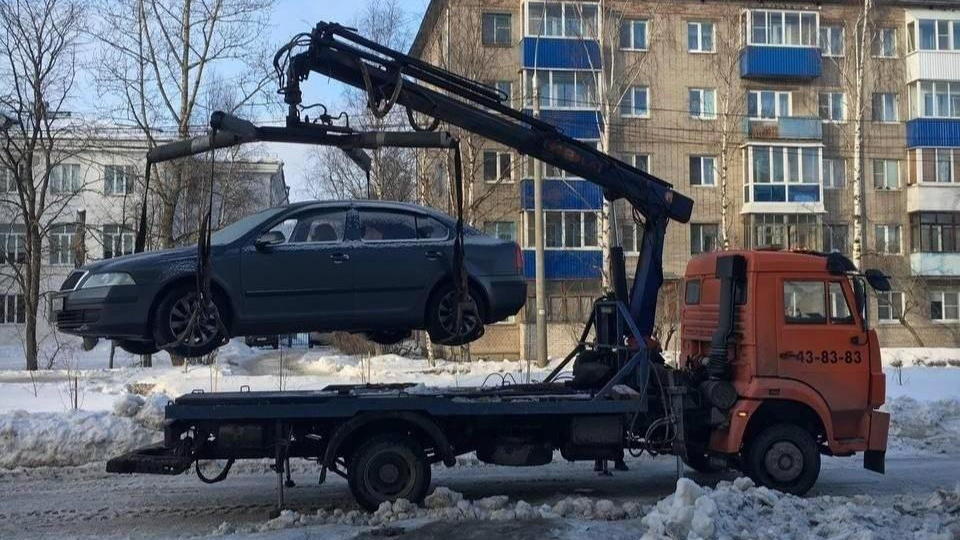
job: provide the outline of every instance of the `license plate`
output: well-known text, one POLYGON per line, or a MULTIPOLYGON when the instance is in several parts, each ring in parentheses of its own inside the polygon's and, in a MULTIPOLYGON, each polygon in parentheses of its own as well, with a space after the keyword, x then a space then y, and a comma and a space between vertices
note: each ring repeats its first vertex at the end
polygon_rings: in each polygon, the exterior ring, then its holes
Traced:
POLYGON ((53 297, 52 302, 52 310, 55 312, 60 312, 64 310, 64 297, 60 296, 61 297, 53 297))

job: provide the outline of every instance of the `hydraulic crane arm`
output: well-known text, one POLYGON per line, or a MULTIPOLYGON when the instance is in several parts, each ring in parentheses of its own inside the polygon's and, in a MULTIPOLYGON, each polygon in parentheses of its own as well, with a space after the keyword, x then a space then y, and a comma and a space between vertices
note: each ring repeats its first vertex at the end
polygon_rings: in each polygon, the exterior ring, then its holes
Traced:
POLYGON ((300 85, 313 71, 366 91, 371 108, 399 105, 405 107, 413 124, 412 111, 458 127, 507 146, 600 186, 608 200, 626 199, 645 219, 640 253, 629 300, 629 311, 642 337, 649 337, 653 330, 658 292, 663 280, 662 253, 666 225, 669 220, 688 222, 693 204, 691 199, 673 190, 670 184, 562 133, 557 128, 534 117, 506 106, 496 90, 369 40, 338 24, 321 22, 308 34, 299 35, 276 54, 275 64, 281 83, 280 91, 288 106, 287 127, 299 125, 302 96, 300 85))

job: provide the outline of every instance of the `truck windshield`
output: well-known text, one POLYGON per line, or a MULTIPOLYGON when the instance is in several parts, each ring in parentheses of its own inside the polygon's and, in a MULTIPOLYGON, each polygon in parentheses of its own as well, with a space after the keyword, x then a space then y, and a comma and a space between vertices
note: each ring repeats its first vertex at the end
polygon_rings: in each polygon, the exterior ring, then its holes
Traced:
POLYGON ((227 226, 212 234, 210 242, 214 245, 223 245, 231 243, 242 237, 248 232, 285 209, 285 207, 276 207, 266 209, 241 219, 227 226))

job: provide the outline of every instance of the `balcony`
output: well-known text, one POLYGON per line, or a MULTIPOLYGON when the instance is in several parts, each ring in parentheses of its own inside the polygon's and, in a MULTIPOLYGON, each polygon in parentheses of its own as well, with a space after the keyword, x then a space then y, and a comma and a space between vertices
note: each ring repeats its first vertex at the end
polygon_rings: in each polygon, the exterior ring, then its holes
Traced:
POLYGON ((907 213, 923 212, 960 212, 960 184, 954 183, 931 183, 927 182, 907 186, 907 213))
POLYGON ((945 253, 919 252, 910 254, 910 259, 911 273, 915 276, 938 277, 952 277, 960 275, 960 253, 945 253))
POLYGON ((524 37, 521 41, 521 68, 551 69, 556 68, 563 69, 596 70, 601 68, 600 48, 597 40, 585 39, 530 37, 524 37))
POLYGON ((782 117, 775 120, 757 120, 745 119, 743 125, 743 130, 746 137, 751 140, 789 140, 822 141, 823 137, 823 124, 819 118, 807 117, 782 117))
POLYGON ((919 50, 907 55, 905 59, 906 67, 906 80, 908 84, 919 80, 936 81, 955 81, 960 80, 960 51, 941 51, 919 50))
POLYGON ((944 118, 917 118, 906 122, 907 148, 928 147, 960 147, 960 119, 944 118))
MULTIPOLYGON (((579 250, 545 250, 544 254, 545 272, 546 279, 557 280, 588 279, 599 279, 601 275, 602 261, 602 251, 593 249, 583 249, 579 250)), ((523 253, 524 269, 524 278, 529 279, 535 279, 535 252, 531 249, 525 249, 523 253)))
POLYGON ((822 70, 822 63, 820 51, 817 47, 797 46, 772 46, 750 45, 743 48, 740 52, 740 70, 741 78, 760 80, 769 79, 806 81, 820 77, 822 70))
MULTIPOLYGON (((600 138, 600 130, 602 123, 602 117, 598 111, 586 110, 541 109, 540 116, 541 120, 557 127, 561 132, 570 137, 582 140, 596 140, 600 138)), ((532 115, 532 109, 525 108, 523 112, 532 115)))
MULTIPOLYGON (((543 180, 543 209, 548 210, 597 210, 602 208, 603 197, 601 188, 595 184, 577 179, 567 179, 563 181, 555 180, 543 180)), ((533 180, 527 179, 520 182, 520 189, 521 205, 523 210, 532 210, 534 206, 534 185, 533 180)))

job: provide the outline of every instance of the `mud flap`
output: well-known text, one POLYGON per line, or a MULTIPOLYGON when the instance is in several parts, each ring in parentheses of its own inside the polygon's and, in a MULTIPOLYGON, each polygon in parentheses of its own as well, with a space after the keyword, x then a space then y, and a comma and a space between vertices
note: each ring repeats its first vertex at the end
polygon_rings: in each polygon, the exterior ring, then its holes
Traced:
POLYGON ((186 471, 192 465, 192 459, 186 456, 178 455, 174 449, 165 447, 162 443, 141 448, 111 459, 106 463, 106 472, 111 473, 128 474, 137 473, 150 474, 177 475, 186 471))
POLYGON ((864 468, 868 470, 882 474, 885 474, 885 451, 881 450, 868 450, 864 452, 864 468))

